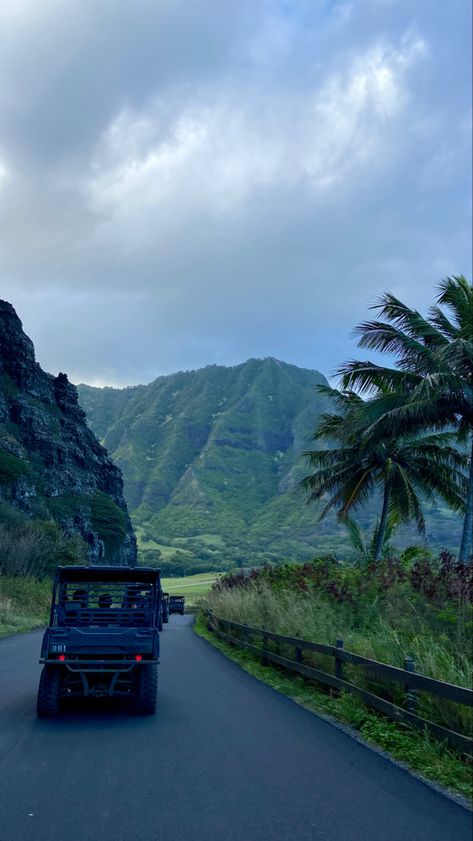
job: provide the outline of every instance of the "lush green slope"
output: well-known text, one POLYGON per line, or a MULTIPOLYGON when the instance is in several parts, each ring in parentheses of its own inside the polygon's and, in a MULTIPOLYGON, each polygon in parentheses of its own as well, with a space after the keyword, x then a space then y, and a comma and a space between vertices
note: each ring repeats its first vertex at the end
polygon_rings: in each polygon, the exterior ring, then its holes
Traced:
MULTIPOLYGON (((79 398, 91 425, 123 472, 126 497, 145 560, 158 560, 169 572, 221 569, 237 564, 255 564, 267 560, 306 559, 325 551, 347 551, 346 534, 332 518, 317 526, 317 508, 307 506, 297 483, 306 470, 302 452, 310 447, 313 430, 321 413, 327 408, 327 400, 316 392, 315 385, 327 382, 319 372, 299 368, 271 359, 252 359, 236 367, 213 366, 159 378, 149 385, 119 390, 79 386, 79 398)), ((435 518, 434 543, 452 542, 459 523, 449 513, 435 518)), ((377 509, 375 503, 365 519, 372 522, 377 509)))
POLYGON ((287 554, 304 559, 313 553, 315 512, 306 508, 295 487, 304 468, 299 455, 307 446, 315 423, 326 404, 314 387, 326 379, 317 372, 299 369, 273 359, 253 360, 235 367, 210 366, 199 371, 183 372, 159 378, 148 386, 119 390, 79 386, 80 400, 92 425, 124 473, 126 495, 143 549, 161 552, 162 561, 188 567, 220 568, 234 563, 284 558, 287 554))

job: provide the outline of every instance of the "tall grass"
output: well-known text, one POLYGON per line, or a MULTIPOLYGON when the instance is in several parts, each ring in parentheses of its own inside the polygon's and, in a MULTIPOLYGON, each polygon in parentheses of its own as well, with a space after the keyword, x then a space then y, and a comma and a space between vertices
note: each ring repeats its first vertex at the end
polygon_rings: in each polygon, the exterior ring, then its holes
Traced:
POLYGON ((48 620, 51 597, 51 581, 47 579, 42 581, 29 577, 24 578, 0 576, 0 636, 7 634, 17 633, 33 629, 47 624, 48 620))
MULTIPOLYGON (((286 586, 275 586, 267 581, 259 579, 234 587, 213 587, 204 603, 221 617, 288 635, 333 645, 337 638, 342 638, 346 649, 358 654, 403 668, 405 655, 414 656, 417 671, 444 681, 471 688, 473 675, 473 660, 469 643, 471 632, 471 609, 450 607, 448 611, 439 610, 404 583, 398 583, 386 593, 369 598, 361 598, 356 602, 340 601, 310 586, 305 592, 286 586)), ((424 693, 419 696, 419 714, 465 733, 473 731, 471 710, 424 693)), ((361 687, 370 689, 403 704, 402 688, 396 685, 386 685, 358 667, 346 667, 347 679, 361 687)), ((333 659, 305 653, 306 660, 327 671, 333 671, 333 659)))

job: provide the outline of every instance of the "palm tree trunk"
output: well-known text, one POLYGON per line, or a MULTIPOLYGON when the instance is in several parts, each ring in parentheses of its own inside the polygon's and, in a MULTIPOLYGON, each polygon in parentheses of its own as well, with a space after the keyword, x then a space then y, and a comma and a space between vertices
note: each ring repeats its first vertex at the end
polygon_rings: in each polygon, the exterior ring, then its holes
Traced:
POLYGON ((468 563, 473 554, 473 432, 472 434, 472 443, 470 457, 470 462, 469 479, 466 503, 466 510, 463 528, 462 540, 459 557, 460 563, 468 563))
POLYGON ((382 512, 376 539, 376 544, 374 557, 374 561, 377 562, 381 560, 384 545, 389 513, 389 507, 391 492, 391 479, 388 473, 388 476, 385 482, 383 504, 382 512))

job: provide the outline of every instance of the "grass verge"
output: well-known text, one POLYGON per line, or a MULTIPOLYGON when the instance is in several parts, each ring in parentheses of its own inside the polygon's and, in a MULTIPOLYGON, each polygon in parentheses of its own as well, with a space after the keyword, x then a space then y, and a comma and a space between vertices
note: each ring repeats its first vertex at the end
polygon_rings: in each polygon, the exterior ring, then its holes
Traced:
POLYGON ((194 627, 196 632, 250 674, 293 700, 310 711, 331 717, 355 729, 365 741, 379 747, 426 779, 435 782, 473 803, 472 768, 457 754, 444 745, 434 741, 428 736, 401 724, 394 723, 371 711, 357 698, 347 693, 343 693, 336 697, 317 689, 315 685, 300 677, 288 675, 273 665, 264 666, 249 653, 234 647, 220 639, 207 628, 203 614, 198 613, 194 627))
POLYGON ((51 597, 51 580, 39 581, 30 577, 0 577, 0 637, 11 634, 26 632, 47 624, 51 597))

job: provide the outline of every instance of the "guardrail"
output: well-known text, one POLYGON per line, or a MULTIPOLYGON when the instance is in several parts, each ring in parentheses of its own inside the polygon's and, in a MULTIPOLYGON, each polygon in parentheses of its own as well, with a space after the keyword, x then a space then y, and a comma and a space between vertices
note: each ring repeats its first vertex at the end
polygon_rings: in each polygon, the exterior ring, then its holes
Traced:
POLYGON ((337 690, 344 690, 361 698, 367 705, 395 721, 404 721, 421 730, 427 729, 433 736, 469 757, 473 758, 473 739, 416 715, 418 701, 417 692, 425 692, 469 707, 473 707, 473 690, 434 679, 416 672, 413 657, 406 657, 404 669, 376 661, 345 650, 341 638, 333 646, 282 635, 266 630, 220 618, 208 610, 206 614, 209 629, 228 642, 261 657, 264 664, 271 662, 285 669, 337 690), (400 684, 404 689, 406 707, 401 707, 344 679, 344 664, 352 664, 386 680, 400 684), (322 671, 304 662, 304 651, 314 652, 334 658, 334 675, 322 671), (282 645, 295 648, 295 659, 290 659, 269 648, 269 642, 274 642, 278 650, 282 645), (262 638, 261 646, 248 641, 253 637, 262 638), (225 633, 225 629, 236 631, 240 637, 225 633))

